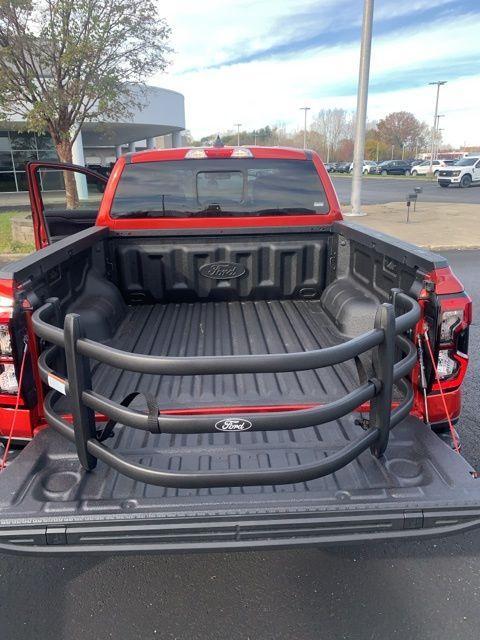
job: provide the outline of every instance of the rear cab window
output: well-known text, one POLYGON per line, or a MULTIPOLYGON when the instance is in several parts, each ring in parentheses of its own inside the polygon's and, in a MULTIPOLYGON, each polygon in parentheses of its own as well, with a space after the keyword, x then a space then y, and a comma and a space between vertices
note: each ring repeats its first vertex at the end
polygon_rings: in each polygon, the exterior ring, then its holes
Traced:
POLYGON ((126 164, 116 190, 110 215, 114 218, 176 218, 230 216, 259 216, 311 214, 328 214, 330 207, 320 178, 312 160, 257 159, 194 159, 150 162, 126 164))

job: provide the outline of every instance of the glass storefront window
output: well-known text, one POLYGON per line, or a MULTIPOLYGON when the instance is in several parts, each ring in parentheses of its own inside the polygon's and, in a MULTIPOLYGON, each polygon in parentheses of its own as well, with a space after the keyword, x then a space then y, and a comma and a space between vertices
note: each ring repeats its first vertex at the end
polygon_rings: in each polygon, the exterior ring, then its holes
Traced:
POLYGON ((54 148, 50 150, 39 150, 38 153, 38 158, 39 160, 48 161, 58 161, 58 156, 54 148))
MULTIPOLYGON (((32 133, 17 131, 10 131, 2 130, 0 134, 0 192, 11 192, 27 190, 25 170, 25 163, 32 160, 57 161, 58 157, 49 134, 37 135, 32 133)), ((57 180, 52 188, 58 188, 59 184, 57 180)))
POLYGON ((14 192, 17 190, 14 173, 12 171, 7 173, 0 173, 0 192, 14 192))
POLYGON ((36 160, 37 158, 37 154, 36 150, 32 150, 28 151, 13 151, 12 153, 14 161, 14 167, 16 171, 25 171, 25 164, 27 161, 36 160))
POLYGON ((0 131, 0 152, 10 151, 10 149, 11 149, 9 136, 7 131, 0 131))
POLYGON ((37 135, 36 137, 37 143, 37 147, 39 151, 42 150, 53 150, 53 152, 56 156, 55 147, 52 140, 50 136, 46 134, 37 135))
POLYGON ((9 131, 10 141, 12 150, 36 150, 36 145, 35 134, 26 132, 9 131))
POLYGON ((26 174, 25 172, 20 172, 16 171, 16 176, 18 188, 19 191, 26 191, 28 190, 28 186, 26 174))
POLYGON ((13 169, 13 165, 11 153, 10 151, 0 151, 0 171, 12 171, 13 169))

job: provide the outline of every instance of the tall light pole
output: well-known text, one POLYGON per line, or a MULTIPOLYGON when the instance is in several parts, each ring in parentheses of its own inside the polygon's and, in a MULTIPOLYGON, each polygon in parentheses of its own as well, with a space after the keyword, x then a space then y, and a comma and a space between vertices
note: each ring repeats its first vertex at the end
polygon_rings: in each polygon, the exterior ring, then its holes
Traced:
POLYGON ((431 152, 429 170, 430 175, 432 173, 433 161, 434 157, 436 132, 438 111, 439 97, 440 86, 444 85, 448 81, 438 81, 434 82, 427 83, 430 85, 435 85, 437 86, 435 107, 433 127, 432 133, 431 148, 431 152))
POLYGON ((436 126, 434 131, 435 139, 434 158, 432 159, 437 159, 437 157, 439 149, 439 145, 440 141, 439 132, 444 130, 439 128, 440 123, 440 119, 441 117, 445 117, 444 114, 438 114, 436 118, 436 126))
POLYGON ((302 107, 299 109, 304 111, 304 131, 303 142, 303 146, 304 150, 306 148, 307 134, 307 113, 310 109, 310 107, 302 107))
POLYGON ((240 128, 242 125, 241 123, 237 123, 233 126, 237 127, 237 146, 240 146, 240 128))
POLYGON ((364 0, 364 5, 360 54, 359 77, 357 96, 357 105, 354 150, 353 165, 353 173, 351 199, 351 216, 357 216, 365 215, 361 210, 361 196, 364 154, 365 146, 365 137, 368 91, 371 47, 374 0, 364 0))
POLYGON ((437 126, 437 137, 435 155, 437 160, 439 151, 440 143, 441 132, 445 130, 442 128, 438 128, 437 126))

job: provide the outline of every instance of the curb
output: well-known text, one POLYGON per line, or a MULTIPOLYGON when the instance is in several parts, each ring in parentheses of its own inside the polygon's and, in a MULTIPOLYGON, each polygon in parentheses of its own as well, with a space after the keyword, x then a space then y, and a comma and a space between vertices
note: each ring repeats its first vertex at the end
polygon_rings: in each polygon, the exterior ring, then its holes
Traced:
POLYGON ((452 251, 456 250, 460 251, 479 250, 480 246, 478 245, 470 245, 466 246, 456 245, 427 245, 419 244, 420 247, 428 249, 435 252, 444 251, 452 251))
POLYGON ((5 262, 11 262, 17 260, 19 260, 24 257, 31 254, 27 253, 7 253, 5 254, 0 254, 0 261, 5 262))

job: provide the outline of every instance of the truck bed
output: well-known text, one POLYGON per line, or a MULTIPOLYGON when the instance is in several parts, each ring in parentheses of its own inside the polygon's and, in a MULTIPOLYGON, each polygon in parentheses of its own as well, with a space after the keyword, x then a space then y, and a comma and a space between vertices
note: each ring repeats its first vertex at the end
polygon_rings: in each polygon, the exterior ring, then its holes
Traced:
MULTIPOLYGON (((174 488, 136 482, 101 461, 92 472, 83 470, 74 445, 51 428, 41 431, 2 473, 2 496, 0 504, 0 548, 13 551, 56 552, 233 549, 356 541, 424 535, 476 527, 480 517, 480 484, 473 478, 471 467, 417 418, 410 416, 391 431, 388 449, 379 459, 367 450, 339 471, 313 480, 291 484, 234 487, 174 488)), ((286 300, 269 301, 197 302, 130 306, 111 341, 111 346, 140 353, 163 355, 206 355, 249 354, 312 350, 342 341, 318 300, 286 300)), ((188 472, 283 469, 322 460, 334 454, 359 437, 358 412, 315 427, 274 431, 247 431, 239 433, 153 434, 117 424, 107 448, 129 461, 152 469, 188 472)), ((161 409, 233 406, 255 406, 320 403, 346 393, 358 381, 356 363, 349 361, 338 366, 296 373, 171 377, 134 374, 96 363, 94 367, 94 389, 118 401, 135 390, 154 395, 161 409)))
MULTIPOLYGON (((135 353, 169 356, 191 356, 282 353, 314 350, 341 342, 341 337, 323 309, 320 300, 287 300, 177 303, 131 306, 110 344, 116 348, 135 353)), ((98 393, 118 401, 135 391, 153 395, 160 409, 188 409, 206 407, 300 405, 322 403, 344 395, 359 382, 355 362, 350 361, 333 367, 298 372, 191 376, 151 376, 116 369, 104 364, 97 365, 94 370, 93 387, 98 393)), ((143 401, 139 399, 130 406, 138 407, 143 401)))

